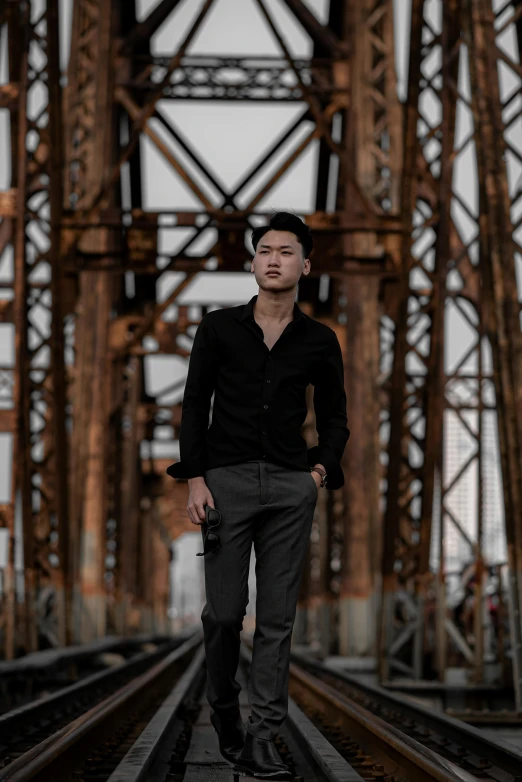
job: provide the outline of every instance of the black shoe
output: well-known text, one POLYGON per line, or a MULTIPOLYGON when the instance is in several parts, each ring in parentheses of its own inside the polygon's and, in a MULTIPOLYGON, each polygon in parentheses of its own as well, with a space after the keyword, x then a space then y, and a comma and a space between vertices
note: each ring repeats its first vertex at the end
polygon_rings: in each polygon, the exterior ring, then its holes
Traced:
POLYGON ((225 718, 211 711, 210 720, 218 735, 220 753, 226 761, 232 764, 236 763, 239 758, 245 742, 246 732, 244 724, 239 713, 232 718, 225 718))
POLYGON ((291 779, 292 775, 288 766, 281 761, 279 757, 272 741, 255 737, 247 733, 243 750, 234 767, 234 772, 253 776, 257 778, 268 779, 291 779))

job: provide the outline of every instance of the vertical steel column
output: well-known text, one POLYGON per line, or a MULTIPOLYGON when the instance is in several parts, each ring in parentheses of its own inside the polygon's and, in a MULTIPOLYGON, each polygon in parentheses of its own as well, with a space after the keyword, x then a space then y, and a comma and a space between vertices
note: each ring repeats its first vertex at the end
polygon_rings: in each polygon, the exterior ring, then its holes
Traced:
MULTIPOLYGON (((380 353, 379 324, 381 315, 379 274, 370 275, 361 268, 361 273, 352 273, 338 286, 339 306, 344 318, 348 344, 345 381, 352 446, 346 449, 344 463, 346 480, 344 492, 347 511, 344 539, 343 576, 340 599, 340 650, 342 654, 375 654, 379 563, 377 553, 381 522, 379 503, 379 389, 378 384, 380 353)), ((350 102, 344 113, 344 144, 346 159, 340 164, 339 185, 339 207, 352 225, 362 221, 370 208, 377 219, 398 211, 398 173, 401 168, 401 120, 396 86, 393 31, 393 5, 387 0, 375 3, 367 1, 360 3, 345 2, 343 26, 345 39, 351 44, 350 77, 350 102), (348 176, 347 167, 352 168, 368 203, 361 203, 348 176)), ((357 231, 344 235, 344 257, 381 257, 383 249, 375 233, 357 231)))
POLYGON ((379 281, 376 276, 352 274, 340 289, 345 302, 343 308, 347 316, 346 327, 349 348, 346 352, 345 381, 351 435, 349 441, 357 445, 346 449, 343 460, 345 476, 344 494, 346 511, 344 536, 343 575, 339 605, 340 624, 339 629, 340 653, 346 655, 365 655, 374 653, 375 637, 375 603, 373 562, 373 546, 378 537, 379 500, 378 483, 378 449, 379 413, 376 381, 379 363, 379 281))
POLYGON ((12 177, 16 202, 13 239, 14 259, 14 307, 13 318, 15 330, 15 370, 13 374, 13 393, 14 424, 12 438, 11 506, 6 516, 9 533, 9 546, 7 567, 5 573, 5 655, 8 660, 14 657, 15 645, 24 646, 28 652, 36 649, 36 636, 30 633, 29 619, 25 620, 22 638, 16 632, 16 617, 17 613, 14 563, 15 549, 15 508, 19 501, 24 532, 24 563, 27 570, 24 609, 34 611, 34 575, 30 533, 32 517, 30 491, 30 464, 29 455, 30 427, 28 387, 26 382, 28 361, 26 337, 27 299, 27 283, 25 271, 25 233, 27 156, 25 148, 27 125, 28 53, 30 8, 28 4, 23 10, 10 5, 7 10, 7 27, 10 80, 18 83, 18 98, 16 108, 11 115, 12 177))
MULTIPOLYGON (((443 450, 445 379, 444 352, 446 319, 446 284, 451 256, 450 244, 452 227, 450 214, 453 176, 456 105, 456 95, 448 86, 458 81, 458 68, 460 27, 457 0, 451 0, 442 6, 443 17, 441 38, 442 58, 441 74, 443 86, 441 98, 442 116, 440 130, 441 156, 441 168, 436 190, 438 206, 437 219, 432 226, 436 234, 431 296, 426 311, 431 321, 429 331, 430 344, 426 380, 424 385, 425 435, 426 446, 422 471, 421 509, 418 570, 416 575, 417 625, 414 640, 413 674, 415 678, 421 678, 423 673, 425 614, 427 590, 432 580, 430 565, 433 508, 434 504, 436 471, 442 472, 443 450)), ((438 600, 444 615, 446 599, 443 580, 439 579, 438 600)), ((444 523, 441 518, 440 535, 444 535, 444 523)), ((440 642, 445 643, 445 633, 439 636, 440 642)), ((443 570, 443 551, 440 564, 443 570)), ((444 671, 439 670, 439 676, 443 677, 444 671)))
MULTIPOLYGON (((309 641, 321 655, 326 656, 335 651, 339 644, 337 613, 337 594, 333 592, 332 577, 334 573, 332 569, 332 560, 336 565, 335 574, 340 573, 341 557, 339 556, 338 525, 344 526, 344 506, 342 502, 343 487, 335 492, 320 490, 315 515, 311 542, 312 558, 309 576, 310 580, 309 593, 307 602, 309 621, 309 641)), ((347 342, 347 331, 345 327, 329 317, 327 324, 336 331, 345 366, 350 352, 347 342)))
POLYGON ((514 686, 517 710, 522 707, 522 411, 522 334, 520 326, 520 311, 514 260, 513 227, 511 220, 505 154, 504 126, 499 91, 494 21, 491 3, 481 0, 466 0, 467 40, 470 50, 473 113, 479 143, 477 149, 480 194, 481 268, 483 277, 488 331, 492 347, 503 484, 503 491, 508 549, 510 621, 514 686))
POLYGON ((122 520, 119 544, 121 604, 119 608, 121 627, 127 626, 128 616, 133 609, 136 598, 138 579, 138 564, 139 542, 138 537, 139 505, 142 488, 140 484, 140 442, 144 435, 144 430, 140 408, 143 390, 143 370, 141 357, 133 356, 129 359, 126 369, 126 397, 123 413, 123 454, 121 492, 121 508, 122 520))
POLYGON ((52 402, 51 419, 53 426, 52 435, 48 444, 53 472, 49 477, 52 484, 52 499, 58 535, 58 550, 59 566, 52 569, 58 612, 58 635, 60 643, 72 643, 72 575, 69 554, 69 441, 66 430, 67 381, 65 363, 64 319, 67 300, 61 263, 61 237, 64 197, 63 167, 64 159, 63 126, 63 107, 60 66, 59 0, 47 0, 47 53, 48 57, 47 80, 49 95, 49 129, 48 150, 50 225, 48 258, 51 268, 52 321, 50 342, 52 375, 52 402))
MULTIPOLYGON (((79 294, 76 324, 76 359, 74 387, 72 393, 74 426, 72 443, 73 491, 71 502, 74 519, 73 557, 76 573, 75 639, 85 641, 102 636, 106 626, 106 595, 104 578, 108 491, 107 472, 109 409, 111 399, 108 333, 110 316, 114 298, 113 276, 101 271, 81 271, 79 277, 79 294)), ((103 3, 99 0, 79 0, 75 3, 67 96, 68 118, 68 174, 67 189, 70 207, 80 214, 89 210, 112 166, 118 142, 115 119, 117 115, 112 94, 113 86, 114 2, 103 3)), ((114 247, 106 229, 91 233, 88 229, 82 236, 79 247, 82 251, 102 253, 114 247)), ((113 190, 101 203, 106 207, 114 202, 113 190)))
POLYGON ((59 62, 58 0, 48 0, 43 6, 31 3, 9 4, 7 15, 9 37, 13 47, 9 60, 10 76, 18 79, 18 103, 11 127, 17 205, 14 241, 15 267, 15 297, 16 368, 14 387, 16 426, 13 447, 12 502, 19 503, 23 528, 24 574, 24 641, 18 644, 29 651, 37 647, 39 633, 46 635, 49 643, 65 643, 68 639, 64 590, 67 567, 67 454, 65 430, 65 372, 63 342, 64 303, 59 263, 62 198, 61 166, 62 160, 62 111, 59 62), (45 618, 36 606, 45 591, 53 594, 54 612, 45 618))
POLYGON ((111 288, 112 278, 102 272, 91 274, 85 272, 82 276, 79 307, 85 307, 82 316, 87 319, 94 345, 92 364, 86 365, 78 355, 78 374, 83 374, 82 382, 87 383, 90 392, 86 450, 87 458, 84 498, 82 502, 79 582, 80 586, 80 638, 83 643, 105 635, 106 619, 106 595, 104 579, 105 565, 105 546, 107 515, 107 473, 109 398, 110 389, 106 383, 109 372, 108 357, 108 324, 111 305, 111 288))
POLYGON ((13 451, 13 499, 20 492, 21 513, 23 533, 24 582, 24 645, 27 651, 34 651, 37 647, 36 597, 36 575, 34 565, 34 551, 31 472, 31 434, 30 411, 31 407, 29 373, 30 358, 27 341, 28 319, 28 286, 26 264, 27 189, 28 163, 26 145, 29 123, 27 115, 27 98, 29 82, 30 3, 22 10, 18 32, 22 41, 17 134, 18 138, 17 161, 17 215, 14 240, 15 270, 16 345, 15 404, 17 420, 13 451))
MULTIPOLYGON (((396 555, 396 545, 400 534, 401 492, 405 472, 403 462, 407 455, 403 452, 402 441, 403 437, 406 394, 406 368, 410 258, 411 238, 405 234, 402 239, 400 276, 397 294, 398 302, 389 409, 389 432, 386 506, 383 527, 381 619, 379 631, 379 674, 382 681, 390 677, 390 651, 394 640, 393 636, 395 597, 398 590, 398 577, 395 569, 396 555)), ((418 75, 420 71, 424 0, 412 0, 408 89, 404 123, 404 166, 401 199, 401 216, 404 227, 411 226, 416 194, 415 185, 416 168, 419 145, 417 134, 418 113, 417 106, 420 89, 418 75)))

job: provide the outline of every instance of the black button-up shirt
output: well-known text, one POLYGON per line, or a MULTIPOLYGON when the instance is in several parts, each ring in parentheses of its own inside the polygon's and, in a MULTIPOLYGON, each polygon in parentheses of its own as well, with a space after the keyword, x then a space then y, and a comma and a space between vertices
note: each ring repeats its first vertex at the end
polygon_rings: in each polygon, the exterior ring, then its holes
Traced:
POLYGON ((259 459, 277 463, 290 468, 307 470, 315 464, 323 464, 327 472, 327 487, 335 490, 345 484, 340 462, 350 433, 347 427, 346 400, 342 354, 337 336, 331 328, 309 317, 294 303, 293 319, 270 350, 264 342, 263 331, 254 319, 253 310, 257 295, 246 304, 207 312, 201 320, 194 339, 182 405, 182 418, 180 430, 180 461, 168 467, 167 473, 175 478, 186 479, 204 475, 206 469, 259 459), (305 389, 311 383, 314 387, 313 399, 319 444, 309 448, 301 432, 307 413, 305 389), (211 396, 215 392, 211 425, 208 427, 211 396))

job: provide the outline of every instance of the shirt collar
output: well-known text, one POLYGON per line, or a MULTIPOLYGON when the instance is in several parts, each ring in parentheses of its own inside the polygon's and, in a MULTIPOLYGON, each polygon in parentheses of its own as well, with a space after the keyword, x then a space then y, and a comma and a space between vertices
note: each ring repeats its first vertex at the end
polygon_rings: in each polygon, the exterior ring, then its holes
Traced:
MULTIPOLYGON (((256 293, 250 300, 250 301, 243 306, 243 310, 241 314, 241 319, 245 321, 245 320, 252 319, 254 315, 254 306, 258 296, 256 293)), ((302 311, 298 306, 297 302, 294 302, 293 315, 293 321, 297 322, 298 321, 304 320, 304 315, 302 311)))

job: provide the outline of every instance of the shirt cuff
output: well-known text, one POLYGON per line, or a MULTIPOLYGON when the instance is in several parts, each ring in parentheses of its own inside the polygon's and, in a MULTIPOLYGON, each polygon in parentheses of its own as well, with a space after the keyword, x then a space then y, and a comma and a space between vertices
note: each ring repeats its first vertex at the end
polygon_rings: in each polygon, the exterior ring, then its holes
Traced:
POLYGON ((307 449, 307 460, 310 467, 312 467, 316 464, 323 464, 327 473, 326 488, 334 490, 343 487, 345 482, 343 470, 338 460, 328 453, 326 449, 321 450, 319 446, 317 445, 307 449))
POLYGON ((170 476, 179 480, 187 480, 194 477, 204 476, 205 470, 204 466, 199 462, 194 462, 192 463, 184 461, 179 461, 168 466, 165 472, 170 476))

